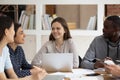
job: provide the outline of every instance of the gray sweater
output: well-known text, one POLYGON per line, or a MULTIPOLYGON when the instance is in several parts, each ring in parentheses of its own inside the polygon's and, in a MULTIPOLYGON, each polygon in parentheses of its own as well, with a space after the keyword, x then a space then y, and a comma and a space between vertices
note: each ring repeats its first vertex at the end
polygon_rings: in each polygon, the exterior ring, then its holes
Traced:
POLYGON ((46 42, 35 56, 33 60, 32 59, 32 64, 37 66, 41 66, 40 62, 42 58, 42 54, 49 53, 73 53, 73 67, 76 67, 74 68, 78 67, 79 63, 78 57, 78 53, 76 49, 76 47, 72 40, 73 39, 67 39, 69 40, 65 40, 63 44, 59 50, 56 48, 55 41, 50 41, 46 42))
POLYGON ((120 41, 119 41, 115 43, 110 42, 109 40, 104 38, 102 34, 101 36, 96 37, 92 42, 90 45, 90 46, 87 51, 84 57, 82 63, 81 61, 81 66, 84 68, 90 69, 94 69, 94 64, 93 60, 96 58, 103 59, 107 57, 111 57, 115 62, 116 59, 120 59, 120 49, 119 44, 120 46, 120 41))

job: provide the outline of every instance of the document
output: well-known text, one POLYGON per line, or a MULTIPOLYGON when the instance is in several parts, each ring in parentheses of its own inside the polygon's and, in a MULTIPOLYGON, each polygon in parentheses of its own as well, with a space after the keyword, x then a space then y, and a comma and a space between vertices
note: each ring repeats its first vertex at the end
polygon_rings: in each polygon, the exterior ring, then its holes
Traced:
MULTIPOLYGON (((64 75, 64 78, 69 78, 71 80, 104 80, 103 76, 102 75, 94 76, 85 76, 88 74, 92 74, 96 73, 92 70, 86 69, 73 69, 72 72, 58 72, 48 74, 50 75, 64 75)), ((62 80, 62 79, 61 78, 61 80, 62 80)))

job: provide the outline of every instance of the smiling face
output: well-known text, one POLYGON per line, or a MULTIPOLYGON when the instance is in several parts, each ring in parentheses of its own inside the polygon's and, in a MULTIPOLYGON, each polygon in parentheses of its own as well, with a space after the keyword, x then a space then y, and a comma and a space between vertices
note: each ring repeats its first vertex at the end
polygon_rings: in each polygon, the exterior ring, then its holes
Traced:
POLYGON ((62 39, 63 40, 64 35, 65 31, 63 27, 59 22, 56 22, 52 24, 52 31, 51 32, 52 34, 55 39, 55 40, 62 39))
POLYGON ((14 39, 14 42, 18 44, 24 44, 24 41, 25 35, 23 31, 22 27, 19 27, 16 33, 16 35, 14 39))

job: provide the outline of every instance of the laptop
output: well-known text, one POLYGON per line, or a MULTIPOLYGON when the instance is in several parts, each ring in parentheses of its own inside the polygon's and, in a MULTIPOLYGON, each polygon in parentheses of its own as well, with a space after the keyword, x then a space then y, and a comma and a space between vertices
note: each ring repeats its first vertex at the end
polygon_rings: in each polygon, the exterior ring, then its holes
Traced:
POLYGON ((43 54, 42 57, 42 68, 43 68, 48 72, 71 72, 73 68, 73 54, 71 53, 50 53, 46 54, 43 54))

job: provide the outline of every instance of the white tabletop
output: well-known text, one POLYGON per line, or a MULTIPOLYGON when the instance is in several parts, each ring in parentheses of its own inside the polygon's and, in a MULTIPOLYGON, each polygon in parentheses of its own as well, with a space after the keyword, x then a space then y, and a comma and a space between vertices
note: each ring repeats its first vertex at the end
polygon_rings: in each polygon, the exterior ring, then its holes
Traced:
POLYGON ((67 78, 70 78, 70 80, 104 80, 103 76, 102 75, 96 76, 86 76, 86 74, 91 74, 95 73, 94 70, 84 69, 73 69, 72 72, 56 72, 48 74, 50 75, 63 75, 67 78))

